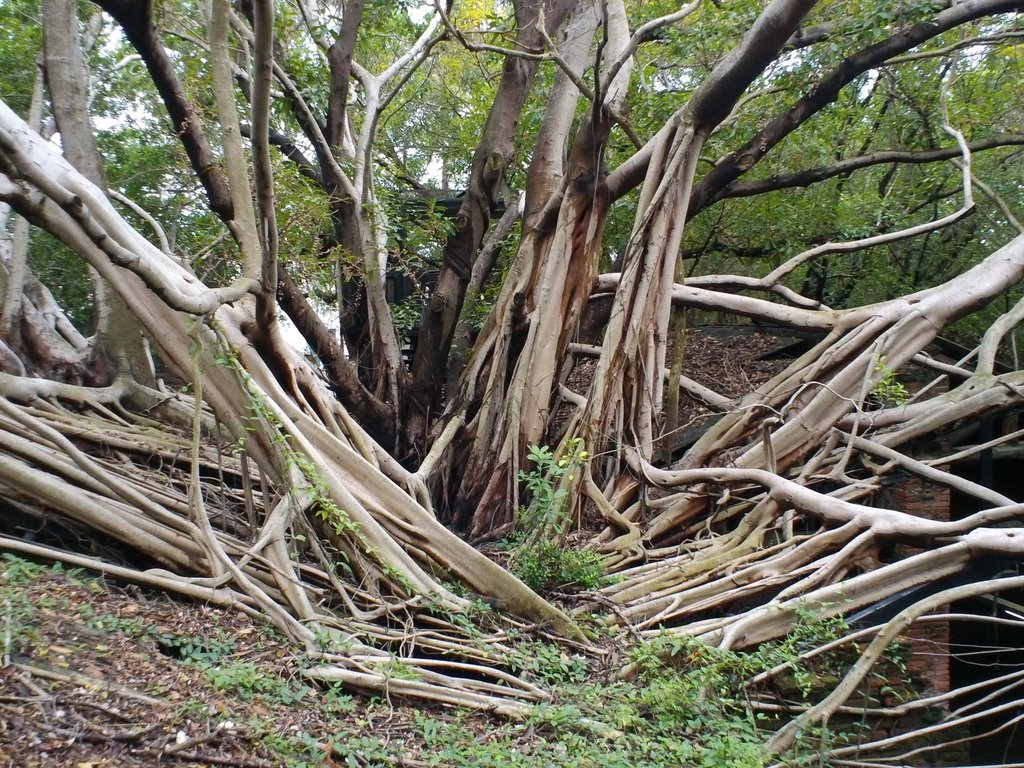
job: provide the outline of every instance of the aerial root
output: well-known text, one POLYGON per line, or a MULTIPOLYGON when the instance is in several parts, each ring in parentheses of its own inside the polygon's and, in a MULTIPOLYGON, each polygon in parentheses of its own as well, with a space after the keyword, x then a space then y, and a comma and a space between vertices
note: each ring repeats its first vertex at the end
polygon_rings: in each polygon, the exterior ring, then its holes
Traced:
POLYGON ((0 400, 0 491, 30 526, 64 525, 103 532, 109 545, 153 563, 149 568, 121 565, 16 537, 15 528, 0 534, 0 549, 100 572, 126 582, 266 618, 296 643, 296 651, 320 663, 306 673, 326 683, 336 679, 357 690, 396 697, 413 697, 520 718, 550 693, 516 673, 506 635, 509 630, 530 631, 527 624, 492 613, 487 621, 494 629, 468 631, 448 618, 464 610, 480 610, 465 600, 447 601, 443 592, 401 598, 371 576, 372 562, 364 561, 362 581, 346 568, 362 553, 357 538, 335 537, 353 557, 347 558, 318 538, 322 527, 316 489, 282 491, 231 446, 218 446, 206 440, 193 442, 186 434, 110 416, 67 409, 53 401, 44 408, 0 400), (167 480, 162 486, 152 483, 154 462, 167 480), (304 536, 288 538, 293 530, 304 536))

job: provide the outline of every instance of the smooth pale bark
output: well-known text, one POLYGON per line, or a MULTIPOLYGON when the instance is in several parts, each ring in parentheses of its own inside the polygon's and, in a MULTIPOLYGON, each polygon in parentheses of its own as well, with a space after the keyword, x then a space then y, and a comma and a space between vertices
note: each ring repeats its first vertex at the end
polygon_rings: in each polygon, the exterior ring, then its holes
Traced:
MULTIPOLYGON (((43 5, 46 80, 63 149, 70 162, 87 178, 101 189, 106 189, 106 180, 87 109, 88 72, 79 42, 78 20, 75 3, 71 0, 46 0, 43 5)), ((98 360, 109 362, 113 374, 128 376, 147 385, 155 385, 155 375, 147 341, 140 332, 136 321, 117 293, 101 280, 93 276, 94 308, 96 324, 95 353, 98 360)), ((103 378, 103 371, 95 371, 99 378, 103 378)))
POLYGON ((538 224, 537 217, 566 180, 567 142, 572 134, 571 129, 581 92, 574 81, 585 70, 591 59, 593 42, 600 23, 600 11, 594 2, 579 3, 557 35, 558 53, 563 64, 556 73, 526 176, 524 211, 524 227, 535 228, 538 224))
MULTIPOLYGON (((12 340, 18 335, 16 326, 22 314, 23 296, 27 274, 29 223, 24 217, 16 216, 12 230, 10 253, 8 258, 4 259, 6 271, 3 288, 3 301, 0 307, 0 338, 12 340)), ((33 130, 40 131, 41 126, 44 78, 42 68, 38 67, 34 83, 30 111, 27 122, 33 130)), ((0 231, 6 231, 6 216, 0 227, 0 231)))
POLYGON ((362 17, 364 6, 363 0, 347 0, 343 7, 341 28, 338 37, 330 47, 328 53, 331 83, 327 114, 326 131, 327 143, 333 147, 343 147, 344 138, 348 132, 346 122, 353 54, 362 17))
MULTIPOLYGON (((560 75, 550 97, 546 123, 538 139, 540 150, 528 175, 527 228, 490 319, 481 336, 475 366, 466 370, 461 387, 467 401, 481 398, 469 464, 465 467, 460 494, 465 500, 456 513, 458 524, 469 523, 472 536, 488 536, 509 521, 516 504, 515 468, 522 465, 529 445, 541 443, 565 354, 586 303, 599 258, 608 202, 604 189, 603 159, 611 126, 609 112, 620 105, 629 82, 629 67, 624 67, 603 89, 604 104, 591 105, 587 118, 577 127, 566 163, 548 167, 548 163, 566 149, 571 124, 564 118, 578 97, 573 85, 560 75), (556 196, 559 201, 558 221, 552 229, 538 227, 543 206, 556 196), (478 366, 489 363, 485 388, 477 392, 478 366)), ((603 50, 601 77, 605 77, 618 52, 629 42, 624 13, 610 13, 607 45, 603 50)), ((596 18, 596 8, 582 8, 573 25, 590 38, 596 18)), ((586 59, 582 41, 576 35, 561 58, 580 67, 586 59)))
MULTIPOLYGON (((760 392, 741 405, 741 409, 759 403, 772 409, 787 407, 785 423, 772 433, 772 443, 779 469, 785 469, 804 454, 798 446, 809 446, 808 434, 820 436, 847 415, 884 373, 877 363, 881 359, 890 370, 898 369, 935 338, 937 330, 987 304, 1024 277, 1024 236, 1019 236, 974 267, 941 286, 880 304, 842 312, 831 338, 812 353, 817 365, 795 365, 761 388, 760 392)), ((706 434, 676 466, 680 468, 696 467, 709 461, 711 446, 750 420, 752 411, 744 409, 731 414, 706 434)), ((737 460, 744 467, 762 466, 764 453, 760 440, 754 440, 737 460)))
MULTIPOLYGON (((245 442, 246 453, 271 478, 289 488, 291 454, 300 456, 312 475, 306 481, 319 485, 356 526, 351 544, 384 579, 396 578, 415 594, 427 595, 458 611, 464 604, 436 581, 433 572, 446 572, 490 597, 507 610, 571 636, 582 637, 571 619, 532 592, 517 579, 441 527, 432 514, 389 480, 375 463, 349 446, 349 441, 338 432, 335 420, 344 416, 318 377, 298 355, 290 355, 286 379, 277 379, 278 366, 264 360, 249 340, 253 315, 243 307, 223 303, 173 260, 134 231, 117 213, 102 192, 84 178, 0 102, 0 163, 22 180, 37 186, 38 196, 31 201, 5 176, 0 176, 0 199, 37 216, 46 194, 54 194, 75 213, 74 218, 56 205, 45 223, 117 289, 139 321, 161 345, 162 357, 185 377, 201 376, 202 393, 223 427, 245 442), (105 247, 112 242, 122 249, 132 248, 133 259, 124 261, 152 281, 158 276, 166 282, 163 296, 205 297, 212 322, 209 326, 186 317, 143 283, 136 273, 116 264, 90 237, 94 234, 105 247), (236 356, 241 369, 222 360, 236 356), (253 411, 267 415, 254 419, 253 411)), ((358 438, 365 444, 373 443, 363 432, 358 438)))
MULTIPOLYGON (((594 453, 603 452, 609 435, 616 435, 616 442, 634 445, 648 458, 652 457, 663 398, 663 376, 674 273, 696 167, 705 138, 728 115, 750 83, 770 65, 815 3, 811 0, 775 0, 762 13, 738 45, 712 72, 689 101, 654 139, 652 158, 639 201, 636 220, 624 258, 623 274, 618 287, 595 376, 588 395, 588 405, 580 417, 578 434, 594 453)), ((614 449, 602 468, 607 478, 614 479, 621 465, 614 449)))
POLYGON ((209 35, 213 90, 221 133, 225 173, 228 181, 234 214, 232 232, 241 250, 243 275, 250 278, 258 278, 260 274, 261 252, 254 208, 250 188, 248 165, 241 139, 241 131, 234 94, 234 82, 229 45, 229 3, 225 0, 212 0, 210 8, 209 35))
MULTIPOLYGON (((478 254, 490 224, 491 210, 501 200, 507 168, 514 155, 516 133, 520 116, 531 90, 538 64, 537 60, 508 55, 505 60, 501 78, 473 157, 467 188, 455 222, 455 230, 446 240, 442 265, 419 330, 419 339, 412 366, 404 422, 406 450, 414 454, 425 454, 425 441, 430 431, 432 418, 439 409, 443 387, 449 376, 449 354, 455 329, 478 254)), ((554 34, 578 0, 544 0, 540 2, 516 1, 516 49, 526 51, 543 50, 546 35, 554 34)), ((584 0, 580 5, 584 15, 593 3, 584 0)))

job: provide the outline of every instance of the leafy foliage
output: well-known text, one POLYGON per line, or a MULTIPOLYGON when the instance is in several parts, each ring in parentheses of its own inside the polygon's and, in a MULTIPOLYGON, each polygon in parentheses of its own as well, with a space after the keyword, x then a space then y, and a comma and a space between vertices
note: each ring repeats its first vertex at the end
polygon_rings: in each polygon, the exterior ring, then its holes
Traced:
POLYGON ((528 456, 535 466, 531 471, 520 471, 519 478, 530 494, 530 502, 519 510, 517 530, 509 542, 513 549, 509 564, 514 573, 536 591, 567 585, 578 585, 592 590, 602 583, 603 573, 600 555, 586 550, 566 548, 561 541, 568 522, 566 511, 567 489, 561 481, 573 481, 575 472, 585 471, 589 455, 583 448, 582 441, 573 440, 556 456, 548 446, 531 446, 528 456))
POLYGON ((42 30, 39 20, 39 4, 33 0, 8 0, 0 5, 0 58, 5 62, 0 71, 0 92, 13 109, 23 116, 28 114, 37 69, 36 64, 42 41, 42 30))
POLYGON ((881 407, 886 407, 903 405, 910 399, 911 395, 906 386, 897 380, 895 371, 885 365, 884 358, 880 357, 875 364, 875 372, 880 375, 870 394, 870 398, 881 407))
MULTIPOLYGON (((526 723, 504 725, 490 731, 485 740, 457 720, 419 719, 421 737, 430 754, 427 764, 439 766, 527 766, 625 768, 759 768, 777 760, 763 753, 763 741, 772 724, 770 717, 754 708, 746 686, 751 677, 781 664, 800 669, 799 652, 837 636, 846 629, 841 621, 801 623, 790 637, 752 653, 725 652, 684 637, 664 635, 637 647, 631 654, 640 674, 632 681, 587 682, 563 652, 560 662, 552 648, 534 643, 516 646, 517 657, 533 658, 543 677, 556 685, 554 701, 538 706, 526 723)), ((800 765, 810 758, 820 761, 820 746, 850 735, 819 731, 806 736, 782 761, 782 765, 800 765)), ((839 660, 824 662, 807 679, 809 694, 827 683, 839 660)))

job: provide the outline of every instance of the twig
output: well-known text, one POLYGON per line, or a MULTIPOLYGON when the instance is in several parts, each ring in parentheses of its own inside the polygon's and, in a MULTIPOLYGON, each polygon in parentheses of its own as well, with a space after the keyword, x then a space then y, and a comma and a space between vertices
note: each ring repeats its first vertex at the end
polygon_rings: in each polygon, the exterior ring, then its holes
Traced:
POLYGON ((61 727, 46 727, 47 731, 78 741, 98 743, 106 742, 129 743, 137 742, 161 727, 159 724, 154 724, 137 731, 108 732, 104 730, 84 730, 80 731, 61 727))
POLYGON ((169 758, 186 762, 230 766, 235 766, 239 768, 277 768, 281 763, 273 763, 262 759, 214 755, 194 752, 177 752, 169 753, 159 750, 134 750, 132 754, 158 758, 169 758))
POLYGON ((16 662, 14 667, 35 677, 60 682, 64 682, 100 691, 111 692, 123 697, 133 699, 153 706, 164 707, 170 706, 169 702, 149 696, 117 683, 96 678, 75 672, 64 672, 52 669, 16 662))
POLYGON ((492 52, 507 56, 539 61, 546 61, 551 59, 550 55, 523 50, 516 50, 487 44, 471 43, 460 30, 455 27, 440 1, 435 0, 435 7, 445 27, 460 44, 468 50, 474 52, 492 52))

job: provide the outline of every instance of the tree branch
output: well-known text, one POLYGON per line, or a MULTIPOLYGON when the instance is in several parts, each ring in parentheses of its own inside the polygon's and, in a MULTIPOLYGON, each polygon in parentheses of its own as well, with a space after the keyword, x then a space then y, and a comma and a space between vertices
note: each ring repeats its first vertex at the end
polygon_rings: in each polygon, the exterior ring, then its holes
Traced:
POLYGON ((870 46, 846 58, 788 111, 777 117, 741 148, 731 153, 703 177, 695 186, 688 215, 689 219, 716 200, 722 189, 751 168, 783 139, 837 98, 841 90, 863 72, 880 65, 892 57, 956 27, 986 16, 1017 10, 1024 10, 1024 0, 974 0, 973 2, 959 3, 936 14, 932 20, 910 26, 879 43, 870 46))
POLYGON ((120 24, 126 36, 141 56, 163 101, 192 166, 206 191, 211 209, 225 223, 234 220, 234 212, 229 185, 204 134, 201 122, 186 94, 154 25, 152 0, 94 0, 97 4, 120 24))
MULTIPOLYGON (((893 163, 924 164, 957 158, 962 153, 959 148, 952 147, 926 151, 885 150, 842 160, 832 165, 785 174, 778 174, 762 179, 751 181, 738 181, 728 184, 715 196, 715 200, 747 197, 794 187, 807 187, 822 181, 876 165, 893 163)), ((967 145, 971 153, 1000 147, 1024 145, 1024 134, 999 134, 967 145)))
MULTIPOLYGON (((864 72, 881 65, 895 56, 960 25, 991 15, 1024 9, 1023 0, 975 0, 968 3, 957 3, 936 14, 932 20, 913 25, 880 42, 847 57, 791 108, 773 120, 744 146, 727 156, 695 185, 689 212, 690 218, 716 200, 721 190, 748 171, 766 154, 783 139, 837 98, 840 90, 864 72)), ((638 185, 643 178, 655 143, 655 138, 608 176, 609 192, 613 199, 620 197, 638 185)))
POLYGON ((339 147, 344 135, 350 76, 352 71, 352 58, 356 42, 358 30, 362 20, 364 0, 348 0, 344 5, 341 28, 337 38, 327 51, 330 70, 330 86, 326 130, 326 141, 330 147, 339 147))
POLYGON ((254 0, 253 7, 255 47, 252 106, 252 137, 254 178, 259 214, 259 236, 262 248, 262 258, 260 268, 260 304, 261 320, 276 326, 274 321, 278 276, 278 235, 272 167, 269 146, 270 112, 270 86, 273 78, 274 10, 271 0, 254 0))

